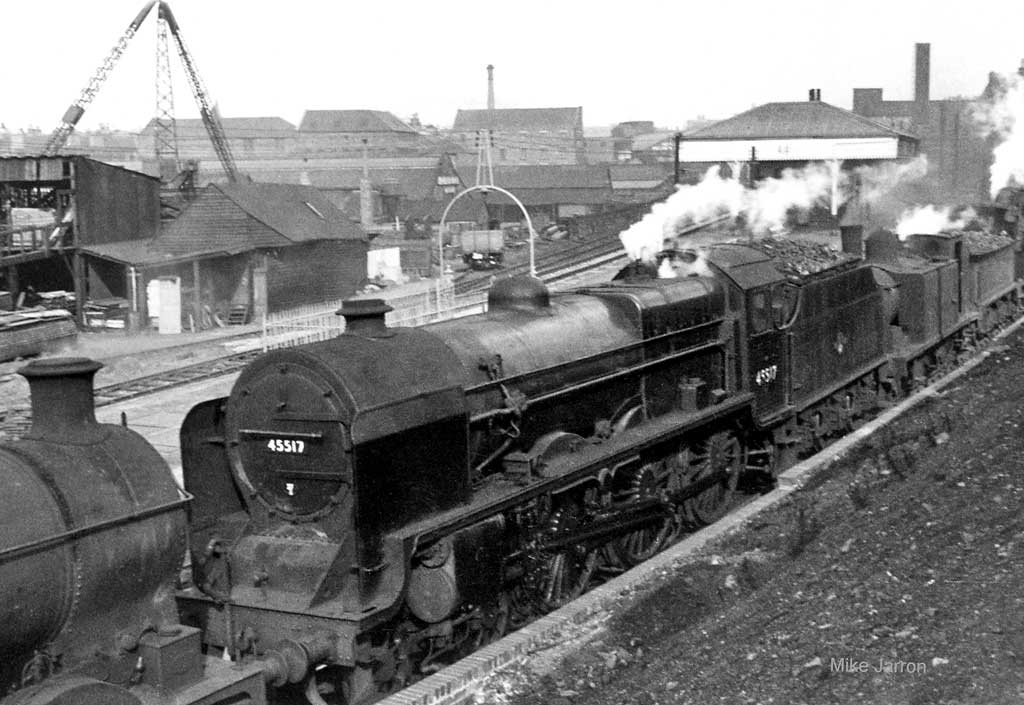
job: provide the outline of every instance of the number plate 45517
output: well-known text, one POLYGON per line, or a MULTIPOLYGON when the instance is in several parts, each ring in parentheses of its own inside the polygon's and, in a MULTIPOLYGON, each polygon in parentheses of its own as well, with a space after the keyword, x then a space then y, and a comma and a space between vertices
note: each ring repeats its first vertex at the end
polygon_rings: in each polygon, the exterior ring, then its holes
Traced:
POLYGON ((306 447, 306 441, 297 439, 287 439, 271 438, 266 441, 266 448, 270 451, 275 453, 298 454, 304 454, 306 447))

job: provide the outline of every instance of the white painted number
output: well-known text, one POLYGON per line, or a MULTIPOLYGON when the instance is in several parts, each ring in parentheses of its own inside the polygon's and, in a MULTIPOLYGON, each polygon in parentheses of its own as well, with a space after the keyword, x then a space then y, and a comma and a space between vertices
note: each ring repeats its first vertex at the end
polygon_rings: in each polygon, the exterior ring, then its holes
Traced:
POLYGON ((776 365, 771 365, 756 372, 755 379, 756 384, 760 386, 773 382, 777 378, 778 366, 776 365))
POLYGON ((295 483, 289 483, 291 482, 285 484, 285 488, 286 492, 289 496, 295 496, 295 483))
POLYGON ((304 440, 282 439, 270 439, 267 443, 267 447, 271 452, 284 453, 300 454, 304 452, 305 444, 304 440))

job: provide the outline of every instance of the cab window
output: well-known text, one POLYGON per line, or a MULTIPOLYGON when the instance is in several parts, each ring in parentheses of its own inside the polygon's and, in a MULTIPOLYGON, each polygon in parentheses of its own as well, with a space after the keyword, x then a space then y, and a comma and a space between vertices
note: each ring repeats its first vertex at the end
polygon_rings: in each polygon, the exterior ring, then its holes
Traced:
POLYGON ((799 288, 789 283, 779 283, 772 290, 772 322, 776 328, 784 328, 791 325, 797 314, 799 299, 799 288))
POLYGON ((764 332, 770 329, 772 324, 771 311, 771 298, 769 290, 765 289, 750 293, 750 317, 751 333, 756 334, 764 332))

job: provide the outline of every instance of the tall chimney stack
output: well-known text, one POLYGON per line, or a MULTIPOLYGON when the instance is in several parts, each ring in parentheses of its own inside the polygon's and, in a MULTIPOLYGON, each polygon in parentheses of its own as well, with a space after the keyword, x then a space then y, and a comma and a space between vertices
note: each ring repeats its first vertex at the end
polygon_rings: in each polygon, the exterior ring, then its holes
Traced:
POLYGON ((487 107, 488 111, 493 111, 495 108, 494 85, 493 72, 494 66, 490 64, 487 65, 488 79, 488 88, 487 107))
POLYGON ((914 96, 915 110, 919 122, 922 126, 927 124, 930 108, 930 43, 916 43, 915 48, 915 89, 914 96))

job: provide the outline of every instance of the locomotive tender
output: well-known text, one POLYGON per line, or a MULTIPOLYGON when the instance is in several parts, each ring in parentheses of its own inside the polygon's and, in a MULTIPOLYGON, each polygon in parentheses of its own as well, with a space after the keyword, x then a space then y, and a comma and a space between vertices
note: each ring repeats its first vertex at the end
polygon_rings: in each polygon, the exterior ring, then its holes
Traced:
POLYGON ((631 265, 610 283, 554 296, 531 277, 498 280, 490 292, 488 313, 412 329, 386 327, 381 301, 345 302, 346 333, 331 340, 266 354, 241 373, 229 397, 201 403, 191 410, 181 430, 185 490, 176 489, 165 462, 132 430, 94 422, 91 381, 98 363, 78 359, 35 362, 23 369, 32 389, 34 427, 24 439, 0 447, 0 478, 5 488, 0 538, 1 704, 8 705, 198 703, 360 702, 401 686, 581 593, 597 572, 627 569, 671 543, 686 528, 711 522, 727 511, 741 471, 772 473, 946 367, 1019 309, 1017 264, 1013 241, 970 233, 911 237, 902 244, 890 233, 845 232, 844 249, 812 267, 797 266, 781 240, 712 246, 703 275, 689 275, 689 253, 662 252, 659 263, 631 265), (177 587, 188 532, 190 579, 177 587))

